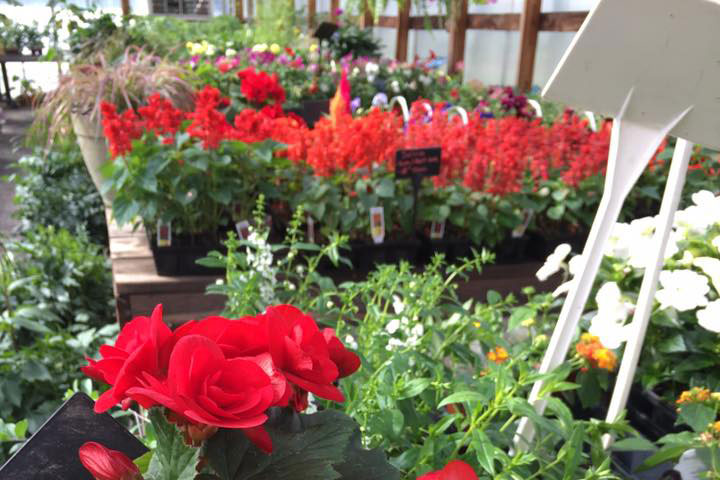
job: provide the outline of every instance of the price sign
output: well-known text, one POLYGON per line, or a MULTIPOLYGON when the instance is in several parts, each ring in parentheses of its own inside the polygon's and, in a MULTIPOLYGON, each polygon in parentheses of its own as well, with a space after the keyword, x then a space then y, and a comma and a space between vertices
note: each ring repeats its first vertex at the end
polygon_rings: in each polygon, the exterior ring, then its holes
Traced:
POLYGON ((428 177, 438 175, 440 171, 441 157, 441 147, 426 148, 399 150, 396 153, 395 174, 396 178, 428 177))

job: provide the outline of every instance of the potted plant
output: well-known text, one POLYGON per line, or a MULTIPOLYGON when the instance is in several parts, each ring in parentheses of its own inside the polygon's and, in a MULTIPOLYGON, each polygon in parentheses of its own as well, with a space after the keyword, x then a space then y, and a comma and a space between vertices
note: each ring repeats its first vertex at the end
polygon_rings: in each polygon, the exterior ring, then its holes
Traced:
POLYGON ((21 54, 24 44, 24 37, 25 31, 23 26, 15 23, 9 22, 4 29, 3 39, 5 54, 8 55, 17 55, 21 54))
MULTIPOLYGON (((104 103, 102 107, 103 126, 114 161, 108 168, 110 180, 108 186, 113 192, 113 213, 119 224, 129 223, 139 216, 149 234, 158 273, 164 275, 207 274, 209 270, 195 264, 195 260, 205 257, 210 250, 219 249, 226 232, 250 217, 255 197, 261 193, 271 194, 274 188, 275 171, 289 167, 283 159, 274 159, 275 142, 249 137, 244 122, 248 114, 238 115, 232 125, 220 109, 230 104, 215 88, 207 86, 195 95, 195 110, 186 113, 174 107, 170 101, 157 94, 150 97, 148 105, 119 114, 115 105, 104 103), (284 162, 277 167, 275 161, 284 162)), ((248 110, 249 114, 264 117, 265 113, 248 110)))
POLYGON ((24 35, 23 41, 25 46, 29 48, 32 56, 41 56, 44 47, 43 40, 46 34, 45 31, 39 30, 38 24, 35 20, 31 26, 27 25, 23 27, 24 35))
MULTIPOLYGON (((170 99, 175 106, 189 110, 192 105, 192 88, 188 80, 191 73, 182 67, 172 64, 137 47, 129 47, 118 61, 111 63, 107 62, 102 54, 97 54, 95 63, 72 65, 68 74, 61 76, 57 89, 47 94, 37 111, 34 126, 41 131, 47 131, 50 143, 62 126, 70 119, 89 172, 99 191, 104 180, 100 170, 108 159, 108 152, 100 121, 100 106, 103 101, 110 101, 121 109, 132 108, 143 103, 152 93, 158 92, 170 99)), ((102 197, 107 204, 112 200, 105 193, 102 197)))

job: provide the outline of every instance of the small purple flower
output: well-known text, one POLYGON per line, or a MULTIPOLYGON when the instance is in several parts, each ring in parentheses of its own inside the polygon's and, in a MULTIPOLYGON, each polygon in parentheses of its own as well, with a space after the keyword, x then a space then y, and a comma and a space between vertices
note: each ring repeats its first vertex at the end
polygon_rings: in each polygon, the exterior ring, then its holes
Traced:
POLYGON ((350 103, 351 112, 354 114, 357 109, 360 108, 361 104, 361 100, 360 97, 355 97, 350 103))
POLYGON ((371 102, 371 105, 377 107, 382 107, 387 105, 388 103, 388 98, 386 94, 382 92, 378 92, 373 98, 371 102))
POLYGON ((334 15, 337 16, 341 16, 344 12, 345 11, 341 8, 337 8, 334 12, 334 15))

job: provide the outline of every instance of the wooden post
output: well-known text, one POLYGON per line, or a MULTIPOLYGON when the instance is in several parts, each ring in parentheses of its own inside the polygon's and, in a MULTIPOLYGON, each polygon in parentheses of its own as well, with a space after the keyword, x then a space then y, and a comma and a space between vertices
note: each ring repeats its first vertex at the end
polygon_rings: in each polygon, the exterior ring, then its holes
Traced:
POLYGON ((236 18, 241 21, 245 20, 244 19, 244 0, 235 0, 235 10, 236 18))
POLYGON ((449 73, 455 73, 459 70, 457 67, 459 63, 464 61, 465 44, 466 36, 466 32, 468 24, 468 0, 454 0, 452 4, 451 21, 449 31, 450 36, 448 70, 449 73))
POLYGON ((129 15, 131 11, 130 8, 130 0, 121 0, 121 7, 123 16, 125 16, 129 15))
POLYGON ((528 91, 532 86, 532 82, 540 21, 541 5, 541 0, 525 0, 523 11, 521 15, 520 26, 520 32, 521 36, 520 41, 519 60, 517 80, 517 88, 522 91, 528 91))
POLYGON ((396 35, 396 61, 403 62, 407 61, 408 47, 410 18, 411 0, 403 0, 403 5, 399 7, 397 28, 396 35))
POLYGON ((374 22, 373 13, 370 9, 368 2, 364 1, 362 6, 363 10, 361 13, 360 22, 360 28, 368 28, 373 26, 374 22))
POLYGON ((248 0, 247 11, 248 18, 254 18, 254 0, 248 0))
POLYGON ((330 17, 332 22, 336 23, 338 19, 337 11, 340 9, 339 0, 331 0, 330 5, 330 17))
POLYGON ((307 10, 308 10, 307 14, 308 30, 312 33, 315 27, 316 22, 317 8, 317 4, 316 0, 308 0, 307 10))

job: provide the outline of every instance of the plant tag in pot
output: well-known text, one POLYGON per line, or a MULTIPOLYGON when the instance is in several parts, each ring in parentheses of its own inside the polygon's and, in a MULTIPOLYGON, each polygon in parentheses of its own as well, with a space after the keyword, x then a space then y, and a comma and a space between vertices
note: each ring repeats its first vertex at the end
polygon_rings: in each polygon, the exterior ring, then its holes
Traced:
POLYGON ((166 223, 161 220, 158 220, 157 227, 157 243, 158 247, 170 247, 172 242, 172 236, 171 223, 166 223))
POLYGON ((534 211, 530 209, 525 209, 524 214, 524 218, 523 222, 514 228, 512 232, 512 238, 519 238, 523 237, 528 226, 534 214, 534 211))
POLYGON ((238 235, 240 239, 246 240, 249 236, 250 231, 249 230, 250 225, 249 221, 245 220, 236 223, 235 226, 238 235))
POLYGON ((371 235, 375 244, 383 243, 385 234, 384 213, 384 207, 373 207, 370 209, 371 235))
POLYGON ((440 221, 433 221, 431 225, 430 238, 435 240, 442 239, 444 236, 446 220, 440 221))
POLYGON ((315 243, 315 224, 314 220, 311 215, 307 215, 307 239, 309 243, 315 243))

